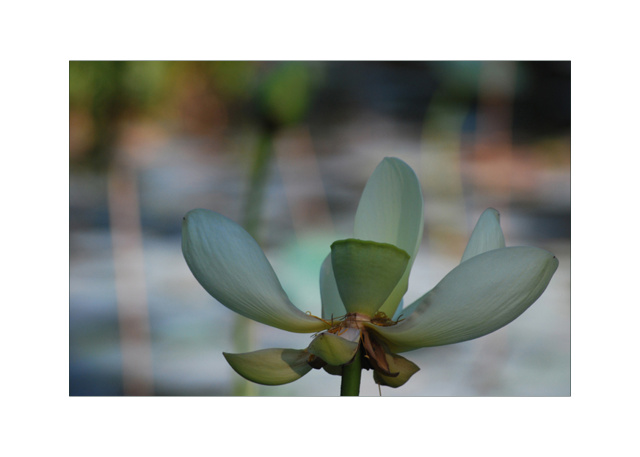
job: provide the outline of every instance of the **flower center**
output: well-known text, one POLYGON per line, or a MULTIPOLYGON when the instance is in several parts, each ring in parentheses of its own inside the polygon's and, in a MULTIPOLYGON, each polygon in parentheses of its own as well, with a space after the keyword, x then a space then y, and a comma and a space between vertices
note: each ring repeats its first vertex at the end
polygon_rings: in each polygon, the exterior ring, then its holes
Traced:
POLYGON ((331 320, 326 320, 313 315, 309 311, 307 314, 317 319, 323 321, 329 328, 325 331, 336 334, 341 334, 348 329, 352 328, 364 331, 366 322, 379 326, 393 326, 404 319, 399 319, 395 321, 390 318, 383 312, 378 312, 372 316, 371 316, 359 313, 351 313, 335 318, 332 316, 331 320))
POLYGON ((366 315, 358 313, 349 313, 342 318, 338 323, 333 325, 328 331, 331 333, 335 333, 339 334, 345 331, 350 328, 354 328, 360 330, 364 329, 364 323, 372 321, 370 317, 366 315))
MULTIPOLYGON (((333 317, 330 321, 319 318, 329 326, 326 332, 341 336, 346 339, 352 341, 358 341, 360 347, 363 364, 363 368, 368 369, 373 369, 385 375, 395 377, 399 374, 390 370, 389 364, 386 356, 388 351, 384 345, 371 333, 365 324, 369 323, 379 326, 389 326, 396 325, 399 321, 394 321, 386 316, 384 312, 377 312, 374 316, 370 316, 359 313, 349 313, 339 318, 336 322, 333 317)), ((307 362, 314 368, 320 368, 326 365, 326 363, 312 354, 307 362)))

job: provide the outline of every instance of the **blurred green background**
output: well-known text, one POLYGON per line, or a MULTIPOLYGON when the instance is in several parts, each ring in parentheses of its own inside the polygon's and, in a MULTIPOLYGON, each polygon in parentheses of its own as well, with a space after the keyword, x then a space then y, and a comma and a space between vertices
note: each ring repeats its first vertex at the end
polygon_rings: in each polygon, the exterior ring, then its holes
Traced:
MULTIPOLYGON (((70 395, 338 395, 340 378, 315 370, 293 384, 278 387, 246 386, 225 362, 221 352, 276 347, 306 348, 310 336, 288 333, 259 324, 245 325, 198 286, 182 257, 180 243, 181 217, 196 206, 216 210, 244 225, 258 239, 291 299, 302 311, 321 312, 317 274, 333 240, 350 236, 357 202, 367 179, 384 156, 400 157, 413 167, 421 181, 425 199, 425 234, 412 274, 405 304, 425 293, 458 263, 478 215, 489 205, 499 210, 508 245, 533 245, 551 250, 560 260, 560 268, 540 300, 512 324, 486 337, 457 345, 423 349, 405 354, 422 369, 401 389, 382 388, 382 396, 561 396, 570 394, 570 195, 571 63, 565 62, 118 62, 76 61, 69 63, 70 226, 70 395)), ((361 395, 379 395, 370 373, 364 373, 361 395)))

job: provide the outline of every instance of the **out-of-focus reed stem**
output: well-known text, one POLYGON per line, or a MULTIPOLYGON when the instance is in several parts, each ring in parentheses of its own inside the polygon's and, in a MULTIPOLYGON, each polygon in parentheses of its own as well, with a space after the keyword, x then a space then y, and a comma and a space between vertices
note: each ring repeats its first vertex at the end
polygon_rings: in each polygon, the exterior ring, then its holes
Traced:
MULTIPOLYGON (((267 129, 260 137, 254 154, 247 193, 245 199, 243 213, 243 226, 251 236, 259 242, 259 227, 265 188, 269 173, 269 168, 273 154, 273 143, 274 129, 267 129)), ((254 339, 253 335, 254 321, 236 314, 233 335, 234 351, 240 353, 252 351, 254 339)), ((233 395, 240 396, 257 395, 257 385, 246 380, 238 377, 233 386, 233 395)))
POLYGON ((153 373, 146 285, 144 269, 144 258, 137 185, 135 171, 127 161, 116 159, 108 172, 108 202, 113 250, 115 279, 122 360, 123 395, 153 395, 153 373))

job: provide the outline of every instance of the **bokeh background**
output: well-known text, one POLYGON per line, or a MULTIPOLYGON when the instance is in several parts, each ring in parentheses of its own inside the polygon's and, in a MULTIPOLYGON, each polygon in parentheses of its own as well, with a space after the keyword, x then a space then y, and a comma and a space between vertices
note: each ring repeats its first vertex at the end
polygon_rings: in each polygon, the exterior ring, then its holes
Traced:
MULTIPOLYGON (((76 61, 69 63, 70 230, 69 395, 223 395, 338 396, 340 379, 317 369, 289 386, 269 387, 246 383, 229 367, 221 354, 273 347, 306 348, 310 335, 288 333, 239 318, 210 297, 192 277, 181 254, 180 239, 182 215, 196 207, 216 210, 244 225, 261 244, 292 301, 304 311, 320 312, 318 272, 333 240, 351 236, 355 209, 366 180, 384 156, 398 156, 414 168, 422 184, 425 201, 425 236, 412 272, 405 304, 423 295, 458 263, 477 217, 489 205, 499 210, 508 245, 534 245, 554 252, 561 264, 544 295, 515 322, 483 338, 455 345, 417 350, 404 354, 422 369, 401 389, 382 388, 382 396, 570 396, 570 194, 571 62, 110 62, 76 61)), ((370 371, 363 374, 361 395, 379 395, 370 371)))

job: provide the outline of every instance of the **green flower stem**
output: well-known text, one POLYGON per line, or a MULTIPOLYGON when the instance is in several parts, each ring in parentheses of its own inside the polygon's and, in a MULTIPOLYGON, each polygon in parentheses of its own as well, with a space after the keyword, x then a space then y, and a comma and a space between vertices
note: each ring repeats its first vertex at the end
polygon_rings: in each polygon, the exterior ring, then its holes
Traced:
POLYGON ((362 365, 360 349, 359 348, 352 363, 343 366, 340 396, 358 396, 360 387, 362 365))

